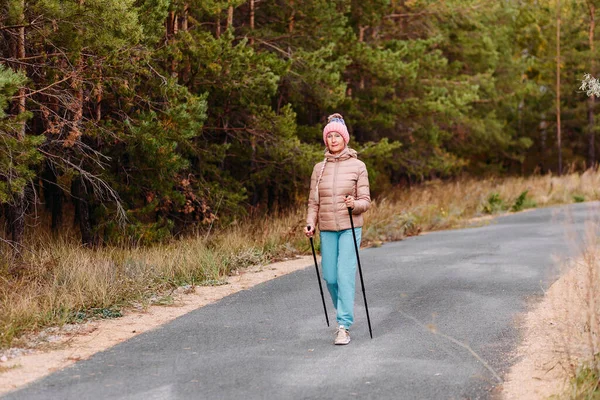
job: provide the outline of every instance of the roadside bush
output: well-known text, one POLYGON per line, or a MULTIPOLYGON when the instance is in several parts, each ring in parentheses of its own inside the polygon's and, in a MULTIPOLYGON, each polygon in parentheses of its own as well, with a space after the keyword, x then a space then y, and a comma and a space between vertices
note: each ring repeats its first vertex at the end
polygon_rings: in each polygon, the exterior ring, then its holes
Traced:
POLYGON ((502 211, 506 209, 504 202, 501 198, 499 193, 495 192, 490 194, 486 202, 483 206, 483 210, 482 211, 486 214, 493 214, 499 211, 502 211))
POLYGON ((528 192, 528 190, 525 190, 518 196, 511 208, 512 213, 513 212, 517 212, 528 208, 533 208, 537 206, 537 203, 532 199, 528 197, 527 198, 528 192))

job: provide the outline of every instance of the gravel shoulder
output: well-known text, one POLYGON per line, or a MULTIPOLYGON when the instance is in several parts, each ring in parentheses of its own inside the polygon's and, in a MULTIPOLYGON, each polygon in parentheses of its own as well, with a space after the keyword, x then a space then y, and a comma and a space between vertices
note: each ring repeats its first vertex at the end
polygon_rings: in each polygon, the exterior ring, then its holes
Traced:
POLYGON ((523 339, 515 353, 518 362, 512 366, 503 383, 502 396, 505 400, 530 399, 547 399, 553 396, 561 396, 568 389, 569 379, 574 373, 580 360, 591 359, 590 344, 590 337, 596 338, 595 332, 590 332, 589 315, 589 293, 590 266, 582 257, 564 266, 564 273, 546 292, 542 299, 524 316, 522 329, 523 339))

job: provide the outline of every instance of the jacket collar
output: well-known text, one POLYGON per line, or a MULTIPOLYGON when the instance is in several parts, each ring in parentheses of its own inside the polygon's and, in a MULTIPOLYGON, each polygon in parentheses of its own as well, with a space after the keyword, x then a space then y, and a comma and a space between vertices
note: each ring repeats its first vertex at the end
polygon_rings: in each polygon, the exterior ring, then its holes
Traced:
POLYGON ((332 154, 327 149, 325 152, 325 156, 328 162, 329 161, 334 161, 336 160, 341 161, 346 160, 352 158, 357 158, 357 152, 353 149, 346 147, 343 151, 336 155, 332 154))

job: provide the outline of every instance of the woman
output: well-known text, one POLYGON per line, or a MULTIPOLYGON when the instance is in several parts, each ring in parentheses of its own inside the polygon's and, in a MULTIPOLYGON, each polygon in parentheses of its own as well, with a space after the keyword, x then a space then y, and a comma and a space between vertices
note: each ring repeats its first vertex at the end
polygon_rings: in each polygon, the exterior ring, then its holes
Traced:
POLYGON ((334 344, 343 345, 350 343, 349 329, 354 320, 354 300, 356 267, 357 263, 348 211, 348 207, 352 209, 357 245, 360 246, 363 221, 362 213, 370 207, 370 194, 367 170, 364 163, 357 159, 357 152, 347 146, 349 139, 349 134, 343 118, 340 114, 334 114, 328 117, 328 122, 323 131, 323 138, 326 148, 324 161, 316 164, 313 170, 308 204, 307 225, 304 230, 307 237, 313 237, 318 222, 320 233, 323 277, 327 283, 328 289, 337 312, 337 328, 334 344))

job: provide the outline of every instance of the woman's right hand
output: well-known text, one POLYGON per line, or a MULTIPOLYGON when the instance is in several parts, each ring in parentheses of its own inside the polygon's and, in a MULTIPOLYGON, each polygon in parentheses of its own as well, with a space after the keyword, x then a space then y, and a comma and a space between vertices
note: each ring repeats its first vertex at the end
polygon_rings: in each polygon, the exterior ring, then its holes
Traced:
POLYGON ((314 236, 314 228, 310 226, 306 226, 304 229, 304 232, 307 237, 310 238, 314 236))

